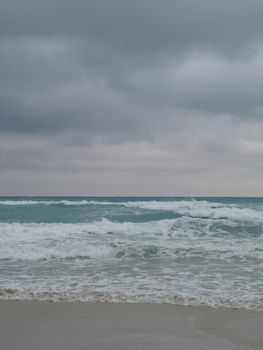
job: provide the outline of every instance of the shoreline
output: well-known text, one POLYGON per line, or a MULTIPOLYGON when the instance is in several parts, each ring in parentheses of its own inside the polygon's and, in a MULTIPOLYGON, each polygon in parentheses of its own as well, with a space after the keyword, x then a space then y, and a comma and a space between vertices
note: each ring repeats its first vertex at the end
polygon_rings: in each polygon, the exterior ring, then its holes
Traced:
MULTIPOLYGON (((108 298, 102 299, 98 298, 84 299, 77 297, 67 297, 58 295, 54 296, 35 296, 27 298, 22 298, 19 295, 17 298, 11 297, 1 297, 5 294, 0 295, 0 302, 19 302, 28 303, 50 303, 79 304, 106 304, 129 305, 155 305, 160 306, 164 305, 178 307, 186 307, 201 308, 215 310, 226 310, 256 312, 263 312, 263 306, 249 306, 229 304, 213 304, 188 302, 161 301, 130 300, 120 299, 117 300, 108 298)), ((11 289, 4 289, 4 291, 9 291, 9 293, 14 294, 11 289)), ((44 292, 43 294, 49 294, 44 292)), ((0 291, 1 294, 1 288, 0 291)))
POLYGON ((73 349, 112 350, 118 349, 127 350, 138 349, 165 350, 177 348, 181 350, 203 350, 207 349, 220 350, 238 350, 247 349, 261 350, 263 346, 262 328, 263 320, 263 312, 240 309, 213 308, 204 306, 188 306, 169 304, 153 304, 141 303, 137 304, 113 303, 58 302, 0 300, 0 329, 1 349, 24 350, 43 349, 69 350, 73 349))

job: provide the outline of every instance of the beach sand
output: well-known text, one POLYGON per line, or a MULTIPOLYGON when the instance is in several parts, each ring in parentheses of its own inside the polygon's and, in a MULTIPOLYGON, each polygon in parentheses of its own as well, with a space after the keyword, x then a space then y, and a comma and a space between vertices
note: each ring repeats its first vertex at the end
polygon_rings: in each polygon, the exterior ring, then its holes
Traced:
POLYGON ((49 349, 64 350, 96 349, 105 350, 124 350, 139 349, 164 350, 168 349, 191 350, 222 350, 263 349, 263 312, 252 311, 169 305, 137 304, 83 303, 63 303, 10 301, 0 301, 0 350, 8 350, 45 350, 49 349))

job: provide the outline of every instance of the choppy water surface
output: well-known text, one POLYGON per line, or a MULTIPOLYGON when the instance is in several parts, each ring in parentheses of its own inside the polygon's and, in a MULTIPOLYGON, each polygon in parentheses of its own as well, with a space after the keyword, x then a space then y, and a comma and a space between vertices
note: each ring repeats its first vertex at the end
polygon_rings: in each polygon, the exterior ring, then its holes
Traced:
POLYGON ((0 299, 105 301, 116 302, 163 302, 183 304, 234 307, 263 310, 263 198, 150 198, 31 197, 0 197, 0 299))

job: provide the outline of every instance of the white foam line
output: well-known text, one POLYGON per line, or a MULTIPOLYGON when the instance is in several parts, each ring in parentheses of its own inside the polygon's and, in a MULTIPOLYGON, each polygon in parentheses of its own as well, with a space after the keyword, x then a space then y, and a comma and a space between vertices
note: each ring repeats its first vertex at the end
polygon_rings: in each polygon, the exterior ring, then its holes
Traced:
MULTIPOLYGON (((14 206, 19 205, 40 205, 38 204, 45 205, 57 205, 61 204, 66 205, 74 205, 78 206, 94 204, 97 205, 112 205, 116 204, 112 202, 90 201, 85 200, 79 201, 71 201, 67 200, 53 201, 46 201, 22 200, 3 200, 5 201, 0 201, 0 205, 14 206)), ((119 204, 118 202, 117 205, 119 204)))

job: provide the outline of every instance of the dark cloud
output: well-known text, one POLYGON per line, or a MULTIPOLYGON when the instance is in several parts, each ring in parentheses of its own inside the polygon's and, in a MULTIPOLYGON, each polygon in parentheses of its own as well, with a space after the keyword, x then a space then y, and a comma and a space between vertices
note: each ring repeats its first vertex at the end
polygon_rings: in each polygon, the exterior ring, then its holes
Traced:
POLYGON ((15 42, 4 40, 0 43, 2 49, 0 70, 2 78, 0 85, 1 116, 0 114, 1 129, 21 132, 54 133, 70 129, 81 130, 85 129, 89 140, 98 134, 107 135, 112 138, 123 139, 151 137, 150 132, 169 119, 179 119, 183 111, 187 111, 208 113, 216 117, 221 114, 228 114, 236 118, 262 118, 263 102, 263 72, 262 67, 263 49, 258 49, 251 55, 235 59, 202 52, 194 52, 181 59, 165 59, 141 65, 130 64, 118 57, 119 70, 111 64, 115 55, 109 52, 109 64, 103 60, 96 62, 92 57, 99 55, 95 47, 77 42, 42 39, 34 40, 16 39, 15 42))
POLYGON ((148 51, 173 50, 184 51, 193 47, 212 47, 216 50, 231 51, 262 41, 262 18, 263 6, 262 2, 255 0, 248 1, 244 0, 187 0, 183 1, 165 0, 136 0, 132 1, 124 0, 93 0, 87 1, 77 0, 73 1, 69 0, 1 0, 0 33, 8 35, 45 35, 80 36, 105 43, 127 51, 133 50, 148 51))

